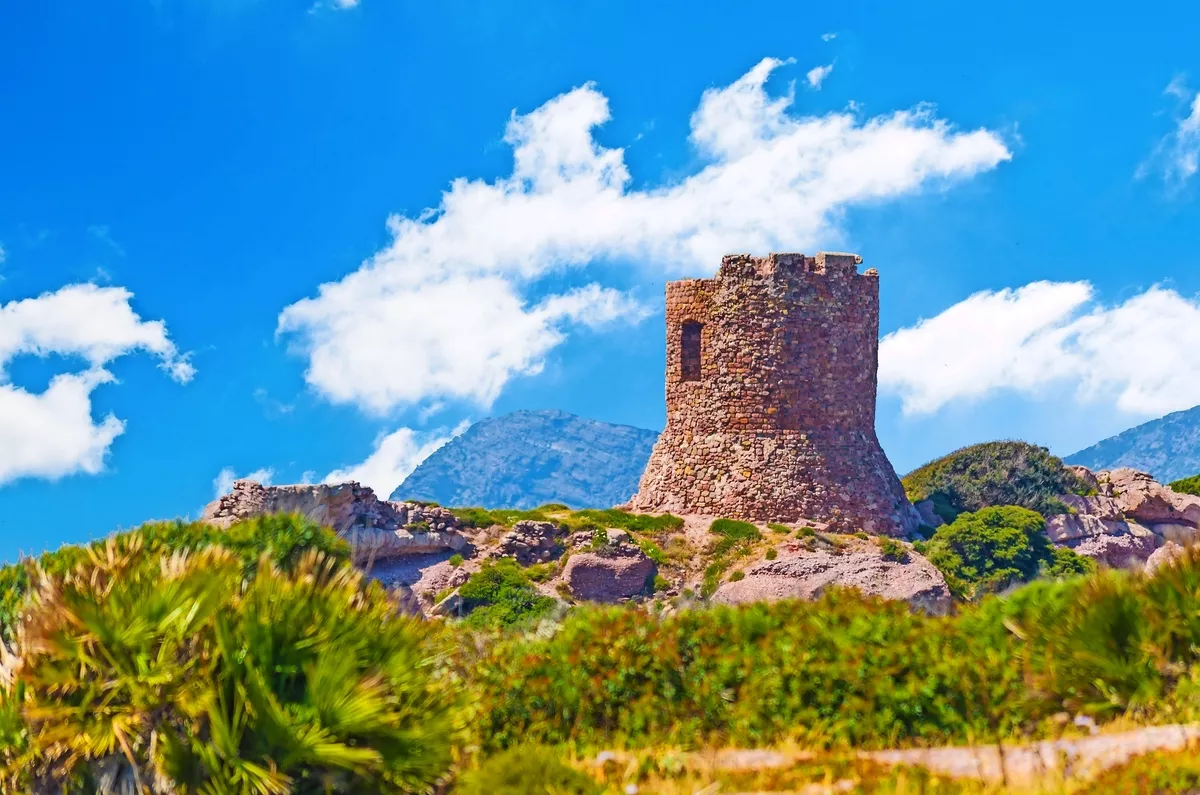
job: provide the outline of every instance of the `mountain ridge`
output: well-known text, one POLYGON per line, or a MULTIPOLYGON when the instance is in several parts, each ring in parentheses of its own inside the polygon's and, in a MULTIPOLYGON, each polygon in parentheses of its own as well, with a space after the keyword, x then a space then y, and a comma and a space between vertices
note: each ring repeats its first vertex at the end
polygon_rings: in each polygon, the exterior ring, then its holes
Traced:
POLYGON ((1200 472, 1200 405, 1191 409, 1175 412, 1127 430, 1064 458, 1066 463, 1085 466, 1094 471, 1128 467, 1149 473, 1162 483, 1168 483, 1195 475, 1200 472))
POLYGON ((637 490, 640 477, 658 435, 656 431, 584 418, 559 410, 522 410, 481 420, 429 456, 395 490, 389 499, 433 501, 443 505, 528 509, 548 503, 561 503, 573 508, 607 508, 627 501, 637 490))

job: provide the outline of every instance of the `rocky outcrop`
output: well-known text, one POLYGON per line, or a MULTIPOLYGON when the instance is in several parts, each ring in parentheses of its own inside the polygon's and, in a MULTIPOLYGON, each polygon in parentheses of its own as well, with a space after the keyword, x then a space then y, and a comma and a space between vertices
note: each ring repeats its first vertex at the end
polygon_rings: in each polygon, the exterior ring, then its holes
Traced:
POLYGON ((1168 542, 1184 545, 1196 543, 1200 538, 1200 497, 1177 493, 1157 482, 1148 474, 1131 469, 1123 469, 1094 473, 1078 466, 1069 468, 1097 492, 1093 496, 1064 495, 1060 498, 1070 512, 1050 517, 1047 522, 1047 534, 1052 542, 1115 568, 1141 568, 1159 547, 1168 542))
POLYGON ((793 550, 772 561, 762 561, 745 570, 743 579, 721 585, 714 594, 713 602, 732 604, 789 599, 815 599, 832 586, 853 587, 867 595, 906 602, 916 609, 935 615, 948 614, 952 604, 951 594, 941 573, 928 560, 910 550, 904 563, 887 559, 875 544, 863 543, 838 554, 819 551, 793 550))
POLYGON ((512 528, 501 537, 496 547, 488 551, 488 557, 512 557, 522 566, 548 562, 561 556, 565 549, 560 542, 566 534, 566 528, 553 522, 523 520, 514 524, 512 528))
POLYGON ((650 582, 657 572, 655 563, 635 546, 624 544, 611 544, 597 550, 572 554, 563 571, 562 577, 574 599, 606 603, 619 602, 646 592, 650 582))
POLYGON ((274 513, 297 513, 334 530, 352 546, 354 560, 359 563, 397 556, 463 549, 466 545, 458 520, 448 509, 417 503, 396 503, 379 500, 371 489, 358 484, 267 486, 248 480, 235 481, 232 491, 209 504, 202 515, 201 521, 224 527, 241 520, 274 513))
POLYGON ((1168 541, 1150 555, 1145 564, 1145 570, 1146 574, 1152 576, 1161 568, 1168 565, 1184 555, 1184 547, 1172 541, 1168 541))

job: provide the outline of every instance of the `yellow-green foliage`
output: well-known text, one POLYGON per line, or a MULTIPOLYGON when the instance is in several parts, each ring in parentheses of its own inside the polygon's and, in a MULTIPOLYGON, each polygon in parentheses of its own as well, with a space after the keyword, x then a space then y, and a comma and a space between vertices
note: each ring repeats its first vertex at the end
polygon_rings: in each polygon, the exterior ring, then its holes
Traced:
POLYGON ((1088 783, 1088 792, 1099 793, 1135 793, 1147 795, 1193 795, 1200 790, 1200 747, 1174 753, 1139 756, 1119 767, 1109 770, 1096 779, 1088 783))
POLYGON ((522 741, 591 746, 724 743, 756 747, 788 740, 834 747, 885 747, 906 743, 960 743, 1024 735, 1061 711, 1104 717, 1151 715, 1191 681, 1186 675, 1200 652, 1200 558, 1189 556, 1150 579, 1113 572, 1084 579, 1038 581, 1005 597, 993 596, 951 618, 926 617, 904 606, 837 592, 801 609, 789 603, 683 611, 664 617, 623 609, 577 608, 550 637, 510 637, 489 648, 472 670, 482 744, 498 749, 522 741))
POLYGON ((923 466, 902 478, 908 499, 915 503, 930 499, 934 504, 934 510, 948 523, 960 513, 992 506, 1017 505, 1048 515, 1065 512, 1065 507, 1058 497, 1064 494, 1087 494, 1090 488, 1044 448, 1021 442, 992 442, 964 448, 923 466))
POLYGON ((456 795, 600 795, 602 788, 596 780, 566 763, 559 752, 552 749, 536 746, 524 746, 502 752, 488 759, 478 768, 465 774, 455 789, 456 795))
POLYGON ((452 509, 457 518, 468 526, 482 528, 496 525, 510 527, 517 522, 523 520, 556 522, 574 531, 614 528, 633 532, 656 533, 681 529, 684 521, 679 517, 669 514, 656 515, 632 513, 618 509, 595 510, 591 509, 572 511, 561 504, 548 504, 532 510, 489 510, 475 507, 452 509))
POLYGON ((25 774, 38 792, 72 784, 87 793, 101 775, 113 778, 107 791, 134 791, 159 778, 173 783, 172 791, 238 793, 321 792, 334 780, 342 792, 406 793, 427 789, 447 772, 462 721, 451 681, 438 671, 439 638, 413 620, 400 617, 386 594, 377 586, 367 587, 352 568, 316 550, 306 551, 282 570, 265 553, 251 579, 238 555, 221 546, 167 556, 148 553, 137 535, 89 549, 88 560, 66 575, 35 575, 34 595, 23 611, 18 640, 24 663, 17 673, 21 715, 27 727, 25 750, 9 761, 10 779, 25 774))
MULTIPOLYGON (((247 575, 253 574, 263 554, 267 554, 274 565, 289 569, 306 550, 316 550, 337 561, 349 561, 350 551, 348 544, 331 531, 297 515, 272 515, 239 522, 226 529, 204 523, 166 522, 148 523, 134 530, 114 535, 110 538, 119 550, 136 543, 145 555, 155 556, 200 550, 218 545, 235 556, 247 575)), ((30 589, 32 572, 37 568, 49 576, 62 576, 89 560, 91 553, 105 550, 111 541, 106 539, 87 545, 68 545, 30 561, 0 567, 0 638, 11 640, 13 621, 30 589)))

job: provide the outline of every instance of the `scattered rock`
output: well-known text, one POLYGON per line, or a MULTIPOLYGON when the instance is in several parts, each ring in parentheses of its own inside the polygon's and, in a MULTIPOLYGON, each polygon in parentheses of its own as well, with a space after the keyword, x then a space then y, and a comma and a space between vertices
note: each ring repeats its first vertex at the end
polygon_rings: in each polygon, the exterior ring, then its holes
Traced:
POLYGON ((950 611, 952 603, 951 594, 941 573, 925 558, 910 549, 907 561, 902 563, 885 559, 874 544, 860 544, 837 555, 821 551, 793 551, 773 561, 764 561, 747 568, 743 580, 722 584, 711 598, 717 603, 732 604, 789 599, 816 599, 832 585, 855 587, 865 594, 908 603, 915 608, 931 614, 942 615, 950 611))
POLYGON ((506 557, 514 558, 520 565, 525 566, 551 561, 561 556, 565 549, 559 541, 566 535, 565 527, 555 523, 525 520, 514 524, 513 528, 501 537, 497 546, 488 552, 489 558, 506 557))
POLYGON ((607 603, 614 603, 643 593, 647 588, 647 583, 657 572, 656 564, 635 546, 616 544, 598 550, 572 554, 563 571, 563 579, 575 599, 607 603))
POLYGON ((457 587, 453 592, 449 594, 435 604, 430 611, 430 615, 441 616, 456 616, 461 614, 464 601, 457 587))
POLYGON ((238 521, 274 513, 297 513, 334 530, 351 545, 355 562, 362 564, 377 559, 447 550, 461 550, 467 545, 457 518, 447 509, 419 503, 396 503, 379 500, 371 489, 354 482, 330 485, 265 486, 250 480, 237 480, 230 493, 219 498, 206 507, 201 520, 222 527, 227 527, 238 521))

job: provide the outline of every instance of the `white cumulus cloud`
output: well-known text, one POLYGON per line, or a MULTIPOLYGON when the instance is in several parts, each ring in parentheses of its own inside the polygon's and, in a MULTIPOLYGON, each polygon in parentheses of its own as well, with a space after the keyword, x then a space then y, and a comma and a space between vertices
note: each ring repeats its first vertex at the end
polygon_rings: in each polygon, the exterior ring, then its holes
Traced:
POLYGON ((819 91, 824 81, 832 72, 834 68, 834 64, 829 64, 815 67, 806 73, 806 78, 810 87, 819 91))
POLYGON ((1111 307, 1097 302, 1091 284, 1038 282, 1019 288, 977 293, 934 317, 888 335, 880 342, 880 388, 900 396, 906 414, 932 413, 954 401, 979 399, 1005 389, 1032 396, 1052 386, 1070 385, 1081 401, 1109 401, 1125 412, 1155 416, 1200 404, 1200 361, 1194 354, 1200 344, 1200 298, 1188 298, 1159 285, 1111 307))
POLYGON ((1189 90, 1181 77, 1175 77, 1164 92, 1175 98, 1184 110, 1176 117, 1174 129, 1159 142, 1149 159, 1139 167, 1138 176, 1143 177, 1152 171, 1158 171, 1170 186, 1179 187, 1190 180, 1200 169, 1200 93, 1189 90))
POLYGON ((465 422, 451 431, 420 432, 404 427, 376 439, 373 452, 360 464, 331 472, 325 479, 326 484, 356 481, 372 488, 380 499, 388 499, 391 494, 412 471, 431 454, 465 430, 470 424, 465 422))
POLYGON ((527 114, 511 116, 504 140, 513 148, 513 173, 494 181, 454 179, 437 207, 415 217, 390 217, 391 242, 342 280, 321 285, 316 295, 289 306, 280 314, 278 329, 308 361, 305 377, 311 388, 333 402, 353 404, 378 414, 425 400, 467 399, 487 407, 514 375, 536 373, 572 327, 641 318, 646 312, 632 297, 597 283, 568 292, 554 292, 547 278, 600 261, 613 265, 634 262, 659 274, 712 273, 724 253, 827 249, 839 241, 843 211, 854 204, 897 198, 932 184, 969 177, 1011 158, 1001 137, 988 130, 958 131, 925 106, 859 121, 850 112, 808 117, 792 113, 793 95, 770 96, 764 83, 783 62, 766 58, 733 84, 705 91, 691 119, 691 141, 708 163, 686 179, 635 190, 621 149, 603 147, 592 133, 610 118, 608 99, 591 83, 568 91, 527 114))
POLYGON ((184 384, 194 376, 194 369, 170 340, 162 321, 143 321, 131 308, 132 293, 122 288, 77 283, 40 296, 0 305, 0 485, 24 477, 57 478, 76 473, 96 474, 103 469, 105 457, 114 439, 126 429, 123 421, 110 414, 97 423, 92 416, 91 394, 98 386, 115 381, 105 366, 119 357, 142 351, 159 358, 161 367, 175 380, 184 384), (66 357, 44 392, 32 392, 12 383, 7 367, 20 356, 66 357), (83 360, 72 368, 72 360, 83 360))
POLYGON ((232 467, 224 467, 213 480, 214 497, 220 497, 231 492, 235 481, 244 479, 254 481, 263 485, 271 485, 274 480, 275 472, 273 468, 262 468, 245 475, 237 475, 232 467))

